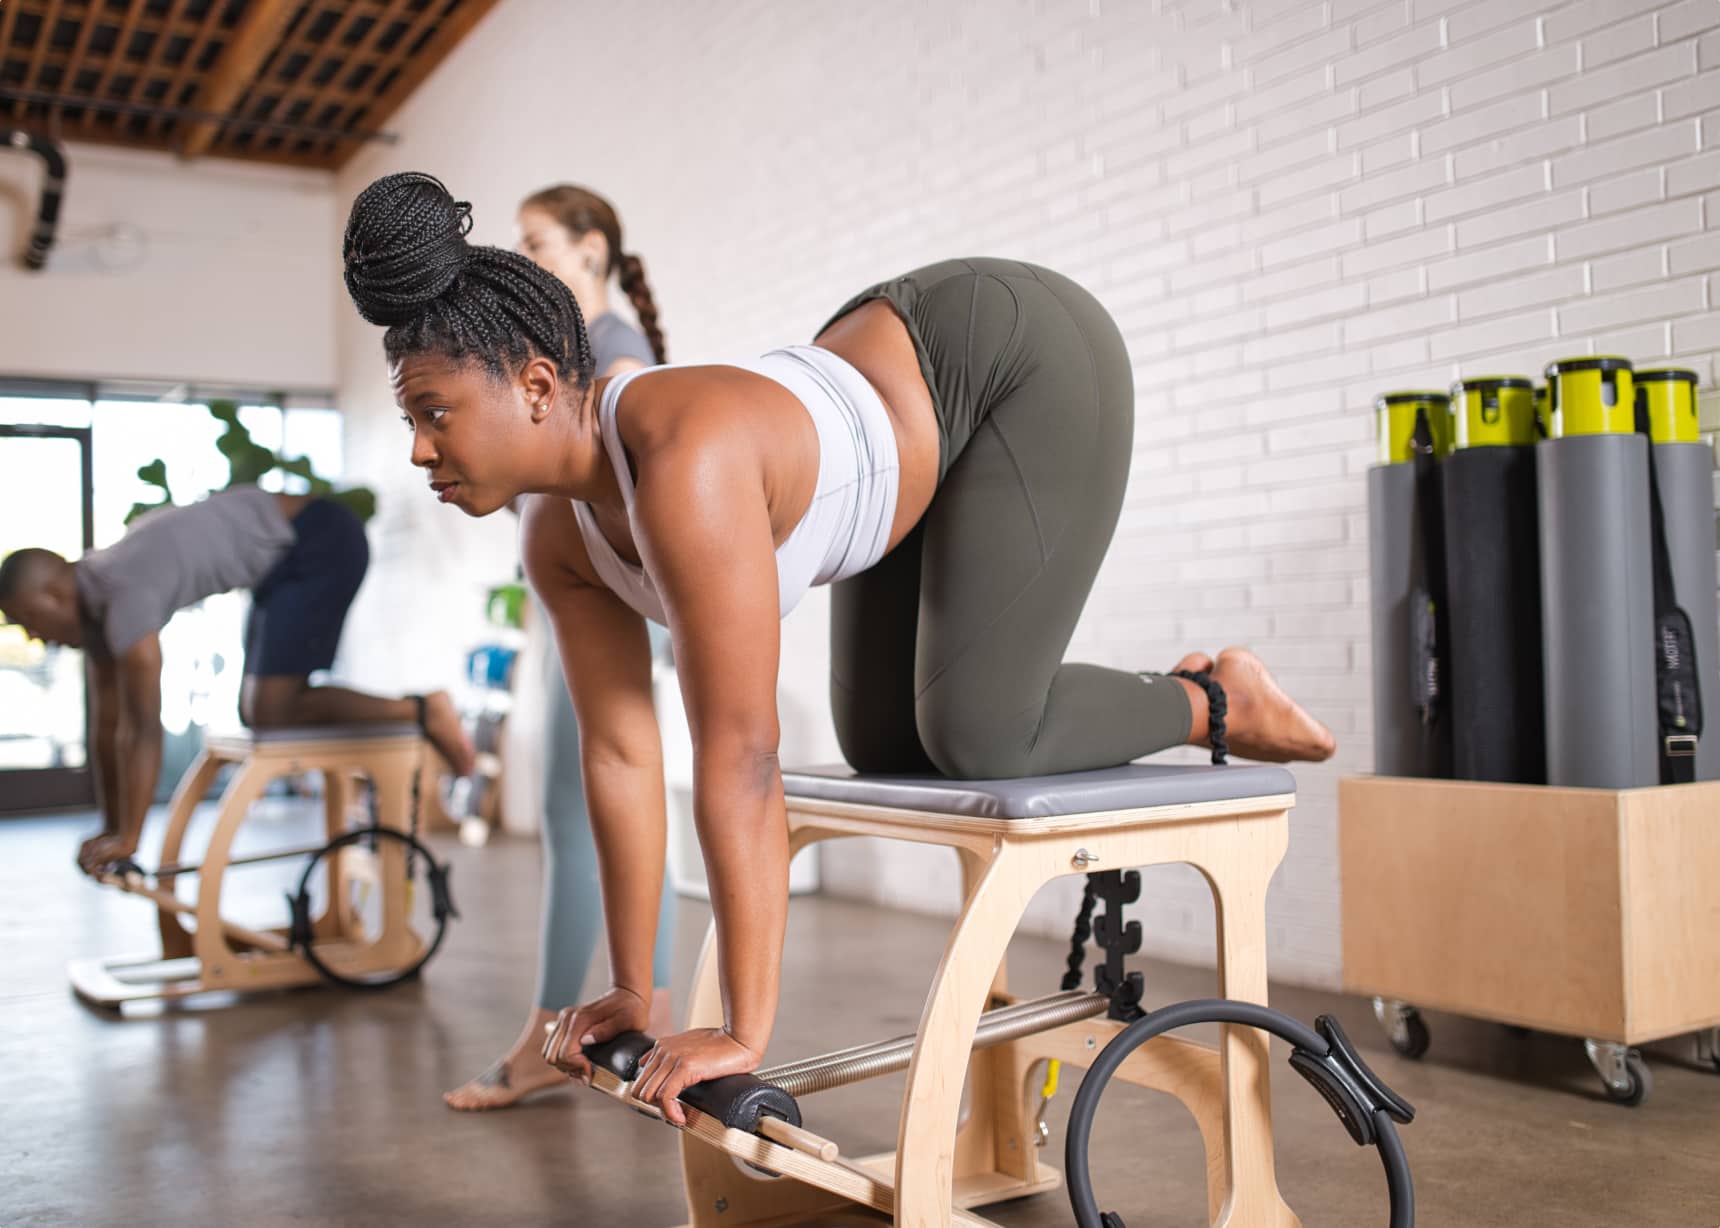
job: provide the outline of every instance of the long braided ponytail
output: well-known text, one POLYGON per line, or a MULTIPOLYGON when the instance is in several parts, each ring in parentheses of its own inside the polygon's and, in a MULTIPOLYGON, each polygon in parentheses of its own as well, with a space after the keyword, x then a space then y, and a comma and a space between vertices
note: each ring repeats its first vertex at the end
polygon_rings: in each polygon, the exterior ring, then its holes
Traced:
POLYGON ((534 192, 522 201, 522 207, 540 210, 552 217, 576 240, 595 230, 604 236, 608 249, 608 261, 604 276, 618 275, 621 288, 626 293, 658 363, 667 362, 666 344, 658 319, 658 310, 646 278, 643 264, 637 254, 625 252, 619 215, 610 202, 591 190, 571 184, 560 184, 534 192))

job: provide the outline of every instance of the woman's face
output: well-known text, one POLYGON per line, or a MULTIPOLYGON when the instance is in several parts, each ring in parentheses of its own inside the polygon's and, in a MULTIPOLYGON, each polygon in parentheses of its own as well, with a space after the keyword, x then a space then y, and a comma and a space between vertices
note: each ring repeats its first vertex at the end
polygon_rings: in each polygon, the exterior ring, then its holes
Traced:
POLYGON ((550 366, 535 360, 513 379, 492 377, 478 362, 454 362, 437 353, 406 355, 389 369, 395 397, 411 436, 411 463, 424 470, 435 497, 477 518, 499 509, 540 480, 544 447, 542 425, 555 401, 556 387, 553 377, 545 381, 541 368, 550 366))
POLYGON ((550 214, 540 209, 527 207, 518 212, 516 250, 558 278, 572 290, 583 311, 594 299, 594 290, 606 280, 607 245, 600 232, 592 231, 577 237, 550 214))

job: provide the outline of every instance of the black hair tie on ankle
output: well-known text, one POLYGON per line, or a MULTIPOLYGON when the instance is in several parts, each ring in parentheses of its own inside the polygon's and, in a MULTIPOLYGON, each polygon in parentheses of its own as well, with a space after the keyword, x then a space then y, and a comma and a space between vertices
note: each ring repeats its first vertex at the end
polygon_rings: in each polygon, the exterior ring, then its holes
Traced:
POLYGON ((1228 763, 1229 749, 1226 736, 1227 699, 1223 687, 1205 671, 1173 670, 1173 676, 1188 680, 1203 688, 1207 693, 1209 704, 1209 741, 1211 748, 1211 763, 1217 766, 1228 763))

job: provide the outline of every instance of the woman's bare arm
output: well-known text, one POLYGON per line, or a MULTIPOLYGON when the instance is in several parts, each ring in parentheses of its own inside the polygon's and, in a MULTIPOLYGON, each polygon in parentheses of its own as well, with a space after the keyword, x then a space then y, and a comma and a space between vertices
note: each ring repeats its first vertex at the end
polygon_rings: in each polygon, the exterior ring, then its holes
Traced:
POLYGON ((522 553, 528 578, 549 614, 580 729, 581 758, 592 831, 599 856, 612 973, 615 984, 648 1003, 652 986, 652 961, 664 869, 666 813, 661 742, 652 697, 650 648, 644 620, 610 591, 588 580, 589 564, 571 506, 564 500, 534 495, 522 512, 522 553))
POLYGON ((688 1083, 757 1066, 770 1039, 778 997, 781 954, 787 911, 787 830, 779 763, 776 694, 780 626, 776 562, 762 463, 746 432, 726 429, 720 417, 688 413, 680 426, 642 455, 632 518, 634 539, 667 611, 694 750, 694 805, 716 923, 727 1045, 721 1038, 688 1033, 658 1054, 634 1093, 658 1101, 673 1121, 681 1110, 670 1102, 688 1083))

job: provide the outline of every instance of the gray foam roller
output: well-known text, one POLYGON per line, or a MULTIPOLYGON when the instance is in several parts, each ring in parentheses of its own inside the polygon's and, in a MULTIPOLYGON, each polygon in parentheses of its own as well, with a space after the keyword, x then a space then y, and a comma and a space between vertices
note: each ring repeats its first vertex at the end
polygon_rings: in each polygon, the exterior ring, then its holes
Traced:
POLYGON ((1698 748, 1695 777, 1700 780, 1720 780, 1720 628, 1717 624, 1716 593, 1716 543, 1714 527, 1713 453, 1708 445, 1697 443, 1667 443, 1654 446, 1657 479, 1660 487, 1676 600, 1692 620, 1705 726, 1698 748))
POLYGON ((1653 640, 1653 609, 1646 437, 1635 435, 1590 435, 1547 440, 1537 446, 1548 781, 1553 785, 1617 789, 1656 785, 1659 781, 1653 640))
POLYGON ((1370 597, 1372 634, 1373 714, 1376 773, 1382 775, 1420 777, 1432 774, 1411 692, 1411 591, 1422 583, 1423 552, 1418 529, 1414 465, 1405 463, 1372 467, 1368 474, 1370 541, 1370 597))

